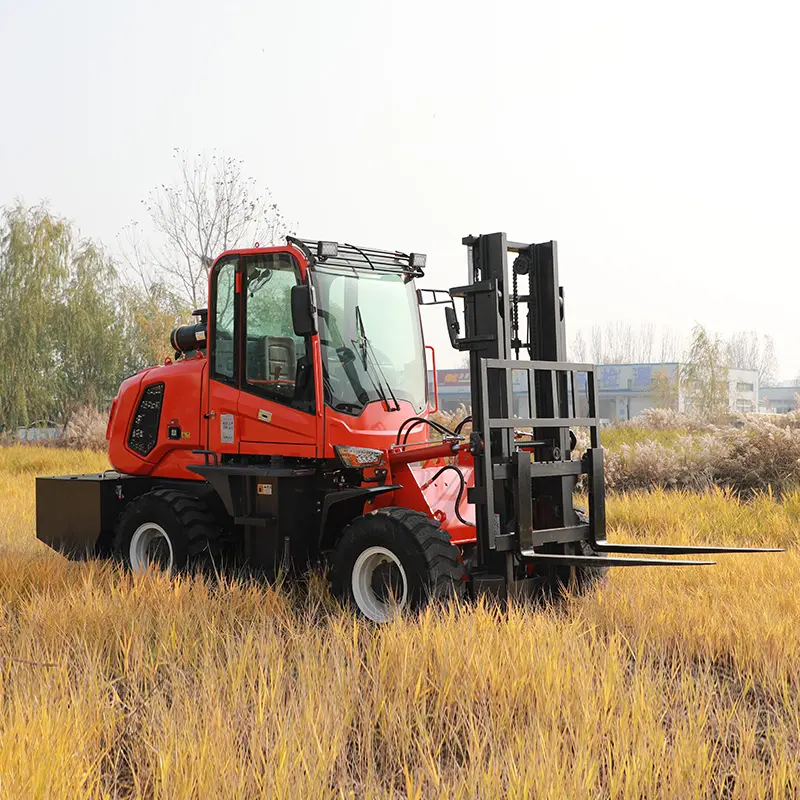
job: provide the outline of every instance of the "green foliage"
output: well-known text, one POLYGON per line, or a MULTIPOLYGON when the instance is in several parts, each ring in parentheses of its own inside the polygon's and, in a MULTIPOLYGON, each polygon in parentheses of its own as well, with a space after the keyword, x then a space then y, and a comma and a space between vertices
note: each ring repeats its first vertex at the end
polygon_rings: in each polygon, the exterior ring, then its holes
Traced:
POLYGON ((169 328, 179 313, 168 292, 135 290, 121 285, 115 264, 99 245, 81 236, 71 223, 53 214, 45 205, 28 208, 20 203, 0 210, 0 409, 0 429, 11 429, 43 419, 64 423, 78 405, 88 403, 102 408, 109 404, 124 376, 161 358, 168 343, 169 328))
POLYGON ((79 402, 105 406, 115 393, 126 357, 123 320, 120 314, 117 273, 113 263, 93 242, 81 240, 69 250, 68 277, 53 300, 52 320, 53 334, 53 348, 57 369, 52 389, 59 419, 64 419, 79 402))
POLYGON ((702 325, 696 325, 693 331, 693 336, 686 364, 681 367, 680 379, 684 386, 692 412, 711 417, 724 414, 728 411, 729 397, 727 356, 724 342, 717 337, 709 334, 702 325))
POLYGON ((651 391, 654 401, 655 407, 663 409, 677 409, 679 400, 679 389, 678 380, 679 376, 672 376, 666 371, 662 369, 654 372, 652 378, 652 386, 651 391))
POLYGON ((68 232, 62 221, 55 219, 42 207, 27 210, 18 205, 4 211, 0 223, 0 372, 0 423, 9 426, 28 423, 37 417, 48 417, 54 413, 48 386, 55 378, 57 366, 55 357, 51 314, 53 309, 52 299, 60 290, 68 275, 68 232))
POLYGON ((125 373, 132 374, 148 366, 163 363, 164 359, 173 355, 170 345, 169 336, 172 329, 188 320, 192 310, 162 283, 152 282, 146 288, 125 285, 121 289, 121 302, 125 327, 124 338, 126 350, 125 373))
POLYGON ((668 447, 686 433, 681 430, 657 430, 629 423, 624 425, 611 426, 602 430, 601 435, 602 446, 607 449, 617 449, 623 445, 633 445, 642 441, 656 441, 668 447))

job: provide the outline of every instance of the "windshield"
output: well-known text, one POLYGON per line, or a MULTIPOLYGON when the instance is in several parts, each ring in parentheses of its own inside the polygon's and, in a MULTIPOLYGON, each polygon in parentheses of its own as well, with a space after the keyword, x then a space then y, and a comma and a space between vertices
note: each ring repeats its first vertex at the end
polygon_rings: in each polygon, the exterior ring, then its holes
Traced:
POLYGON ((369 402, 380 401, 391 411, 397 407, 394 399, 408 401, 419 414, 427 403, 427 386, 420 320, 415 289, 412 280, 406 283, 402 275, 316 267, 313 272, 320 320, 319 329, 326 403, 337 410, 358 414, 369 402))

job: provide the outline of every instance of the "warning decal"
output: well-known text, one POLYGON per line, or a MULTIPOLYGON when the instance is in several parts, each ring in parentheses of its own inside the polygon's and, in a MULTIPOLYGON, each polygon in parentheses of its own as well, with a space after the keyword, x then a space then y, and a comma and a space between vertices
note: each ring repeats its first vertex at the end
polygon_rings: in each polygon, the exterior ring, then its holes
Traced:
POLYGON ((220 439, 221 443, 230 444, 234 443, 234 414, 221 414, 220 419, 220 439))

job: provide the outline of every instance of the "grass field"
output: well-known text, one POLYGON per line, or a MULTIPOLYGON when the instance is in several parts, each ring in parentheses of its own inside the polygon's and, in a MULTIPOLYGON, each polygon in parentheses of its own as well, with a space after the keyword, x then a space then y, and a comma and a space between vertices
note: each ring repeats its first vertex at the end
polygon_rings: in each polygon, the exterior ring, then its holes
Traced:
POLYGON ((800 494, 790 494, 779 503, 765 496, 745 505, 720 492, 703 495, 657 493, 609 499, 610 538, 682 542, 733 542, 789 546, 785 555, 721 556, 717 567, 615 570, 602 589, 559 610, 516 607, 502 613, 484 607, 440 608, 375 629, 336 609, 316 579, 305 593, 232 583, 215 589, 200 580, 132 579, 106 563, 70 564, 34 540, 34 474, 100 470, 105 460, 96 454, 27 448, 0 448, 0 797, 5 798, 346 798, 589 798, 796 797, 800 792, 800 558, 797 548, 800 494))

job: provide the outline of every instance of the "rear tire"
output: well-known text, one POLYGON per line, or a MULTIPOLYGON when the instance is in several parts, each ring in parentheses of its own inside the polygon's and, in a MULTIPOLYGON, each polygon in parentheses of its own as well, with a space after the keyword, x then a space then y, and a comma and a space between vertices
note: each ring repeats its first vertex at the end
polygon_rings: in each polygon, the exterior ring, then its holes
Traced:
POLYGON ((465 572, 458 548, 453 545, 447 532, 442 530, 438 522, 427 517, 423 513, 400 507, 391 507, 374 511, 357 518, 346 527, 332 559, 332 592, 344 603, 352 607, 365 617, 376 623, 387 622, 405 609, 418 609, 430 602, 452 598, 463 599, 466 594, 465 572))
POLYGON ((129 570, 140 574, 151 568, 161 569, 174 575, 195 566, 210 567, 212 560, 219 564, 221 529, 216 519, 202 500, 190 494, 168 489, 155 489, 133 500, 122 512, 115 527, 114 553, 129 570))

